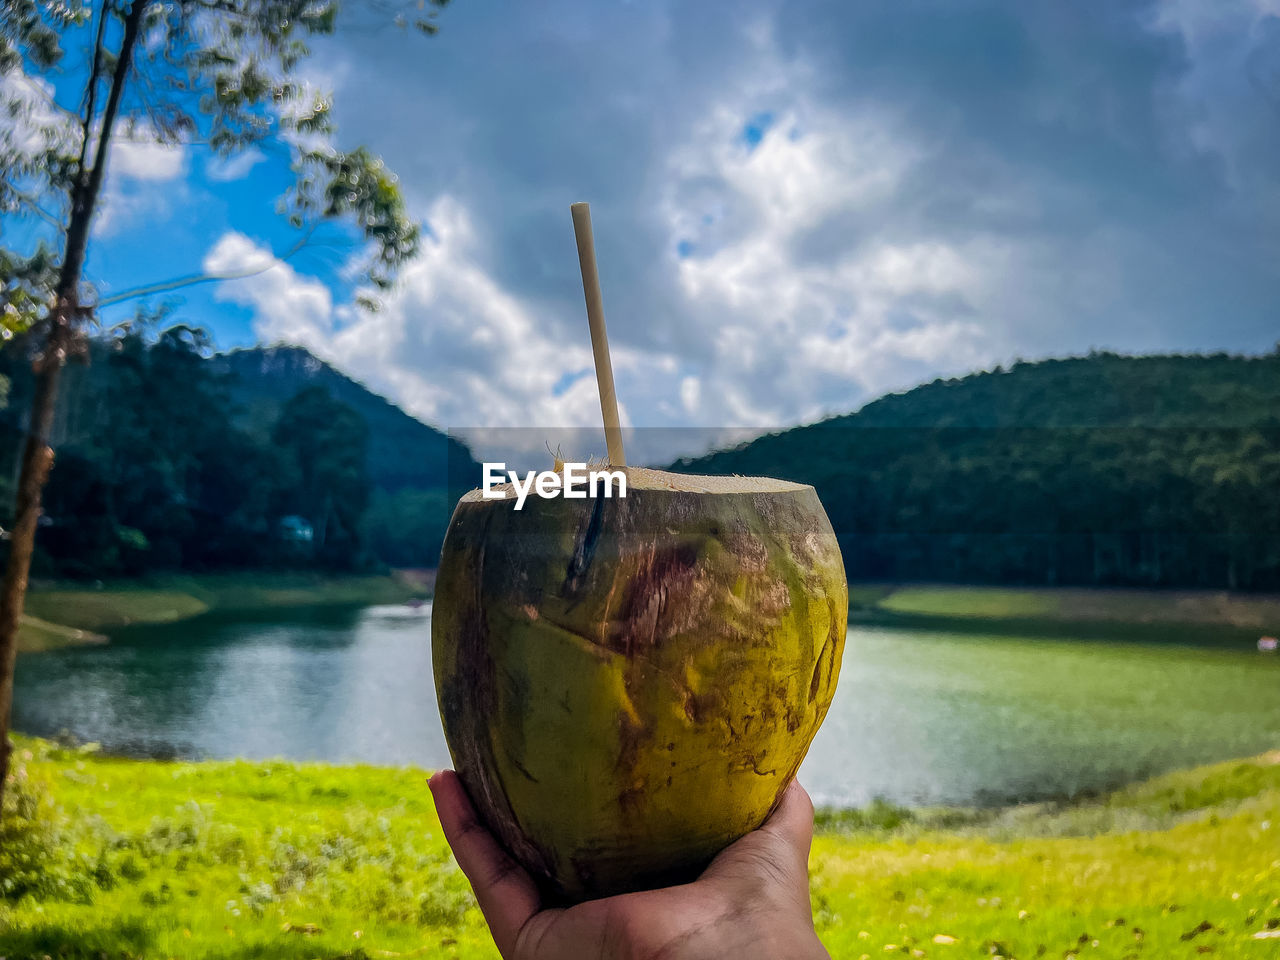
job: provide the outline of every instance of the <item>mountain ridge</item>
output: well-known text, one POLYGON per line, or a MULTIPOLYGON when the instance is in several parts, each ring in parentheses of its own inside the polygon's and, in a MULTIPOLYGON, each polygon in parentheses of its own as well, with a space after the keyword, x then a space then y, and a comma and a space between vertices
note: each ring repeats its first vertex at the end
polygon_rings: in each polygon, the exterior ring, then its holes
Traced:
POLYGON ((773 476, 814 485, 843 544, 850 577, 872 579, 1273 589, 1280 586, 1280 410, 1280 351, 1260 356, 1217 354, 1124 357, 1113 353, 1031 362, 931 383, 872 401, 857 411, 755 438, 735 447, 677 461, 670 468, 679 472, 773 476))
POLYGON ((253 429, 267 429, 280 405, 306 386, 324 386, 333 398, 351 407, 364 418, 370 429, 369 467, 371 483, 390 495, 406 489, 444 489, 473 481, 479 470, 468 448, 457 439, 408 413, 389 399, 299 345, 281 343, 237 348, 214 355, 211 360, 219 370, 232 375, 231 394, 243 406, 243 420, 253 429))

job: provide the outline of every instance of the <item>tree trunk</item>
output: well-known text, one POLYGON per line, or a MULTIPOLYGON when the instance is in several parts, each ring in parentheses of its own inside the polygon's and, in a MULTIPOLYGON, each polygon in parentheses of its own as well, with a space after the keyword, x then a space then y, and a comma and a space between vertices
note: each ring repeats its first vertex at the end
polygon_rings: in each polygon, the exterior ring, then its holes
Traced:
MULTIPOLYGON (((49 331, 43 352, 34 365, 35 383, 26 441, 23 446, 15 502, 15 519, 8 558, 0 590, 0 805, 8 774, 11 749, 9 734, 18 633, 41 508, 41 495, 55 456, 48 442, 55 412, 60 375, 76 336, 82 313, 79 292, 91 222, 102 184, 110 141, 147 0, 134 0, 125 18, 121 43, 111 75, 111 83, 92 169, 80 171, 71 190, 71 207, 62 263, 49 320, 49 331)), ((84 128, 84 157, 93 123, 91 98, 84 128)), ((91 72, 88 82, 92 89, 99 79, 91 72)))

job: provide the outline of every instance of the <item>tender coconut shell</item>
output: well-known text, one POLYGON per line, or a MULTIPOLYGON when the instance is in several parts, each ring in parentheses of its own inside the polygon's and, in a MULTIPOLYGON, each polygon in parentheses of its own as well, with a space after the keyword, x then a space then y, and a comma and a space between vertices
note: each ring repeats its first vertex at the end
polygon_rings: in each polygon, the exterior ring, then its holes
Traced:
POLYGON ((686 880, 697 874, 726 845, 762 824, 798 768, 834 694, 846 631, 848 596, 842 559, 831 525, 812 487, 764 478, 687 476, 627 467, 628 489, 625 499, 527 499, 519 512, 511 500, 485 500, 478 489, 462 498, 455 510, 442 552, 433 609, 432 641, 437 693, 453 761, 479 812, 508 849, 555 897, 578 900, 686 880))

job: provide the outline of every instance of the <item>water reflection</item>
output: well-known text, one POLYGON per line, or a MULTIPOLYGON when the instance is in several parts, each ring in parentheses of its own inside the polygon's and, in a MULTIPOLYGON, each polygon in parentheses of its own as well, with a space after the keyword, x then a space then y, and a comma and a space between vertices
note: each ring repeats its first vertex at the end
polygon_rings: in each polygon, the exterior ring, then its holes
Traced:
MULTIPOLYGON (((851 630, 836 701, 800 775, 819 803, 862 804, 877 796, 909 804, 1008 802, 1099 790, 1166 769, 1256 753, 1280 743, 1280 661, 1239 643, 1204 646, 1017 637, 858 627, 851 630)), ((24 731, 48 736, 64 731, 116 751, 158 756, 277 757, 433 767, 449 763, 438 717, 430 659, 430 606, 315 612, 248 621, 207 617, 181 624, 123 630, 111 645, 25 655, 18 668, 14 725, 24 731)))

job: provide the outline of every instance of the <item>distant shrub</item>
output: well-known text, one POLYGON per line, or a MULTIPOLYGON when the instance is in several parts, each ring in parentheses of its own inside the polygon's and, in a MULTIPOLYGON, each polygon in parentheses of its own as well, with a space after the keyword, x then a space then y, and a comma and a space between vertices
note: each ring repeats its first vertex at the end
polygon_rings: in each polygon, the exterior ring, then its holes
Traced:
POLYGON ((826 832, 841 832, 846 833, 870 831, 890 831, 915 821, 915 814, 909 809, 892 803, 877 796, 866 808, 838 809, 824 808, 815 812, 815 829, 826 832))

